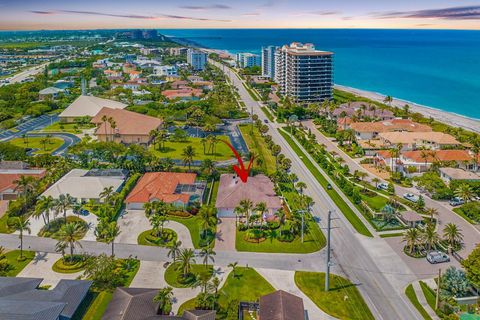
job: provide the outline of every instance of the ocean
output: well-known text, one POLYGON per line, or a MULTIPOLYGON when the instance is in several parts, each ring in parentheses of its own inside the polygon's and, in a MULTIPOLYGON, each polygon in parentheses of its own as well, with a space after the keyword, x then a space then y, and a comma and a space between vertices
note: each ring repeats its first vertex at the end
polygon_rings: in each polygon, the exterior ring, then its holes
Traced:
POLYGON ((164 35, 183 38, 209 48, 226 50, 231 53, 244 52, 259 53, 262 46, 271 45, 282 45, 296 41, 314 43, 317 49, 335 52, 335 83, 342 85, 389 95, 419 104, 473 118, 480 119, 480 31, 454 30, 389 30, 367 29, 169 29, 158 31, 164 35))

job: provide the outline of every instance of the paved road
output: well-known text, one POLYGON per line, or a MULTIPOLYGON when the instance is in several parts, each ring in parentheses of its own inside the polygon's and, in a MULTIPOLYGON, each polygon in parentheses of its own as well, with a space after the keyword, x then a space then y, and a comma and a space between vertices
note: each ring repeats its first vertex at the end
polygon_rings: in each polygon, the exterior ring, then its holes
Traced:
POLYGON ((43 72, 44 68, 48 63, 45 63, 40 65, 32 67, 17 74, 13 76, 9 79, 9 83, 0 84, 0 86, 2 86, 6 85, 20 82, 25 79, 35 75, 41 72, 43 72))
POLYGON ((20 124, 14 128, 0 132, 0 141, 7 141, 16 138, 22 137, 22 135, 26 134, 31 131, 39 130, 53 123, 58 121, 58 115, 43 115, 36 118, 33 118, 27 121, 20 124))
MULTIPOLYGON (((307 184, 307 189, 305 193, 312 197, 315 203, 313 213, 320 218, 320 226, 324 228, 328 210, 335 210, 339 219, 334 221, 335 228, 332 233, 333 256, 336 264, 350 280, 357 284, 376 319, 423 319, 407 300, 403 292, 405 285, 415 279, 412 272, 397 254, 392 251, 387 243, 381 238, 368 238, 358 235, 329 197, 323 188, 304 165, 300 158, 296 155, 276 129, 276 124, 269 122, 269 133, 275 142, 280 145, 284 154, 292 160, 292 170, 299 178, 307 184)), ((263 121, 266 117, 261 110, 259 104, 251 98, 243 86, 240 79, 230 70, 226 69, 227 74, 237 88, 241 98, 245 103, 248 109, 252 109, 259 117, 263 121)), ((318 259, 318 264, 324 264, 324 259, 318 259)), ((303 264, 299 269, 309 270, 303 264)), ((219 64, 212 62, 218 66, 223 69, 219 64)))
MULTIPOLYGON (((396 185, 395 188, 395 193, 400 196, 406 193, 420 194, 424 197, 426 206, 434 208, 438 210, 438 228, 440 232, 447 223, 454 223, 462 230, 464 237, 464 248, 458 254, 465 259, 480 241, 480 231, 461 217, 452 211, 450 205, 446 202, 437 201, 433 200, 426 195, 413 188, 407 188, 396 185)), ((352 173, 356 170, 362 171, 368 174, 366 180, 371 181, 375 176, 351 158, 340 149, 331 140, 320 133, 316 128, 312 121, 306 121, 302 123, 307 127, 311 129, 311 132, 315 134, 318 143, 325 144, 327 151, 335 151, 338 155, 344 159, 344 163, 348 165, 352 173)))

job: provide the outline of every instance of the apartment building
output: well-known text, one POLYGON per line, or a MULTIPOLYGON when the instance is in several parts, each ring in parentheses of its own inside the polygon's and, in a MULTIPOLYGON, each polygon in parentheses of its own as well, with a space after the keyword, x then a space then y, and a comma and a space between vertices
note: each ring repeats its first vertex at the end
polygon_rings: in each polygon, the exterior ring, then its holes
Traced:
POLYGON ((280 92, 289 97, 294 101, 307 103, 312 102, 318 102, 333 99, 333 53, 325 51, 316 50, 313 44, 304 44, 296 42, 289 45, 285 45, 275 51, 275 81, 279 84, 280 92))
POLYGON ((200 71, 204 69, 207 62, 207 53, 192 49, 188 49, 187 54, 187 60, 188 64, 190 64, 195 71, 200 71))
POLYGON ((278 47, 274 46, 268 46, 266 47, 262 47, 261 61, 262 71, 262 75, 271 79, 275 79, 275 51, 276 51, 278 47))
POLYGON ((236 56, 236 63, 238 67, 244 68, 257 66, 261 66, 261 57, 258 55, 250 53, 237 53, 236 56))

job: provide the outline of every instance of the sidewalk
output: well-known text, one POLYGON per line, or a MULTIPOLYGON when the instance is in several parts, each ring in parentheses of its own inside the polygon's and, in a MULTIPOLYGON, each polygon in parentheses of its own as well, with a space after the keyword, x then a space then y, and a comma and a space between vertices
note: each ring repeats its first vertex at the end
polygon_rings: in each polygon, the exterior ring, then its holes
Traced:
POLYGON ((432 319, 437 320, 441 319, 436 315, 435 311, 431 308, 427 301, 425 297, 418 281, 412 284, 414 290, 418 300, 422 306, 432 319))

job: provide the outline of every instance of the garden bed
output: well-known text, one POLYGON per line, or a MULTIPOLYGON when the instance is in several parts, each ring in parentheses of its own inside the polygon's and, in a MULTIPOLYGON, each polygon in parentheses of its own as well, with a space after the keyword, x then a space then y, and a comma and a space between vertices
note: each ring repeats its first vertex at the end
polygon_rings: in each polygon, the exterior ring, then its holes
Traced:
MULTIPOLYGON (((59 217, 54 220, 51 220, 49 224, 42 227, 42 228, 38 234, 38 236, 43 237, 48 237, 56 239, 58 237, 57 234, 65 223, 65 221, 63 217, 59 217)), ((83 233, 80 238, 83 238, 87 232, 89 227, 87 223, 82 219, 76 216, 67 216, 67 223, 69 223, 76 222, 82 224, 83 228, 83 233)))
POLYGON ((85 257, 82 255, 74 255, 73 260, 68 256, 65 256, 65 259, 61 258, 55 262, 52 268, 53 271, 59 273, 63 273, 67 274, 80 272, 84 269, 86 261, 85 262, 85 257))
POLYGON ((169 285, 176 288, 184 288, 191 287, 195 285, 198 279, 210 279, 213 274, 213 266, 209 265, 208 267, 204 266, 206 265, 192 264, 190 273, 184 278, 182 274, 180 262, 176 262, 169 265, 165 272, 165 280, 167 283, 169 285))
POLYGON ((161 237, 158 237, 155 233, 157 232, 152 229, 143 232, 139 235, 137 239, 137 243, 141 245, 155 246, 166 247, 176 242, 177 240, 177 236, 176 232, 168 228, 164 228, 161 234, 161 237))

